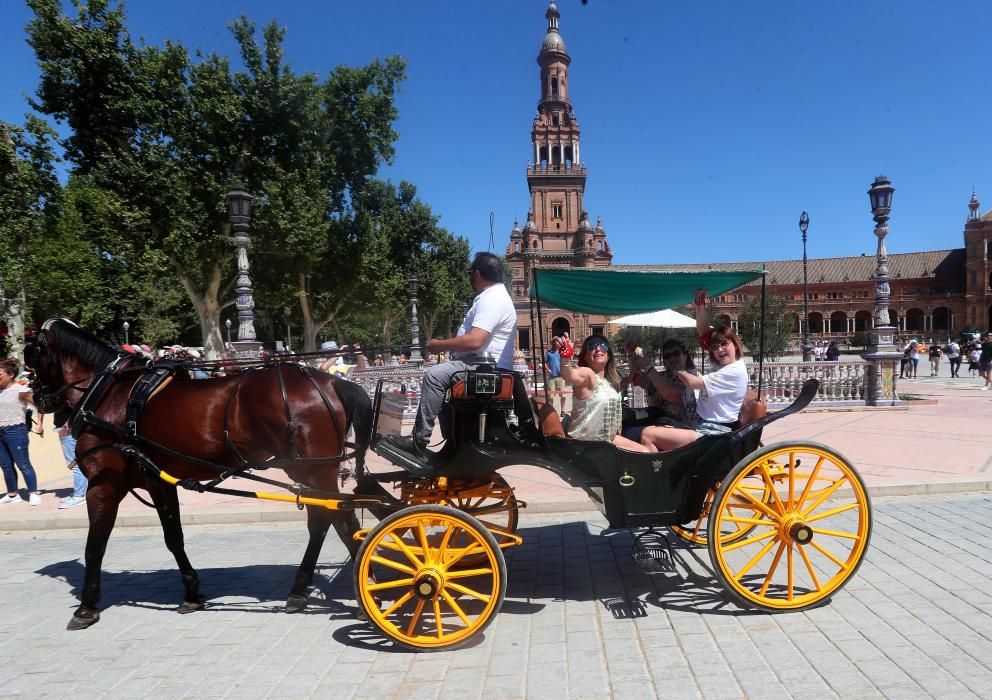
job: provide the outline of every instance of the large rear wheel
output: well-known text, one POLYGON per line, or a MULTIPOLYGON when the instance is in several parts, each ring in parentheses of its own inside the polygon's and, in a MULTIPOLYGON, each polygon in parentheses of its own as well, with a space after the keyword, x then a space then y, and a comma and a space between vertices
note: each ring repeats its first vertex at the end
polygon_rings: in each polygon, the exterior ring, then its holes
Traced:
POLYGON ((871 506, 865 483, 845 458, 830 448, 810 441, 770 445, 743 459, 723 481, 714 498, 708 521, 708 548, 717 578, 740 604, 773 611, 805 609, 825 601, 857 571, 867 550, 871 531, 871 506), (740 525, 753 528, 746 536, 727 543, 720 534, 740 525), (748 485, 756 475, 764 481, 770 498, 759 498, 748 485))
POLYGON ((501 551, 489 530, 472 516, 449 507, 433 505, 421 505, 405 509, 387 517, 368 533, 356 557, 354 580, 357 601, 372 625, 385 635, 402 646, 415 650, 437 650, 461 646, 486 628, 500 608, 506 591, 506 565, 501 551), (475 557, 479 562, 468 569, 463 564, 465 557, 475 557))

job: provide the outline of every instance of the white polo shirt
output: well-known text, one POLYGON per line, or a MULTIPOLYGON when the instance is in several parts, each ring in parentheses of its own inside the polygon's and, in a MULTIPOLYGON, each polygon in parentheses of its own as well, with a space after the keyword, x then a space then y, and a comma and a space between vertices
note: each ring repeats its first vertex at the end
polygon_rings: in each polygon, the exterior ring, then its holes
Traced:
POLYGON ((489 343, 476 351, 457 353, 453 353, 452 359, 465 360, 487 353, 491 354, 500 368, 512 370, 516 333, 516 311, 508 292, 503 284, 495 284, 488 287, 475 297, 473 304, 468 311, 456 336, 463 336, 474 326, 490 333, 489 343))

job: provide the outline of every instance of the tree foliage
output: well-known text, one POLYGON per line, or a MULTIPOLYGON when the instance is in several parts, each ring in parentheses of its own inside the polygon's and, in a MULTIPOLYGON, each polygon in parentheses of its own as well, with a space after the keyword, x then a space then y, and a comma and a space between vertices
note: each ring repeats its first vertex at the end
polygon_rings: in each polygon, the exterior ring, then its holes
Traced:
MULTIPOLYGON (((764 316, 764 354, 766 360, 774 360, 785 355, 794 324, 794 315, 790 311, 790 306, 786 299, 778 295, 770 294, 766 298, 766 306, 764 316)), ((757 358, 761 345, 761 301, 760 297, 750 297, 744 302, 738 317, 738 335, 748 351, 757 358)))

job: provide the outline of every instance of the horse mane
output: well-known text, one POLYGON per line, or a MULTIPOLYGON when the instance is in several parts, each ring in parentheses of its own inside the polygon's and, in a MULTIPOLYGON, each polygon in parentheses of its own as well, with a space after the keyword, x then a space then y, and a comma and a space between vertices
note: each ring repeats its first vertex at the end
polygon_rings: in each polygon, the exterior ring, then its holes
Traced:
POLYGON ((74 355, 82 363, 101 368, 109 364, 118 354, 114 347, 98 338, 94 335, 80 329, 68 320, 60 319, 46 325, 54 334, 57 347, 60 352, 74 355))

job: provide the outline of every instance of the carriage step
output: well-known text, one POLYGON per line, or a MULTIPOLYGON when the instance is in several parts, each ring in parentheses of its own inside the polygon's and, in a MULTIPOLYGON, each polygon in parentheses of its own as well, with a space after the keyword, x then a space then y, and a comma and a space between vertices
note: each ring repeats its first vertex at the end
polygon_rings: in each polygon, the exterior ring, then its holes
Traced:
POLYGON ((672 573, 676 572, 674 556, 670 541, 666 533, 650 528, 634 537, 631 549, 631 555, 636 568, 642 573, 646 574, 659 573, 672 573))

